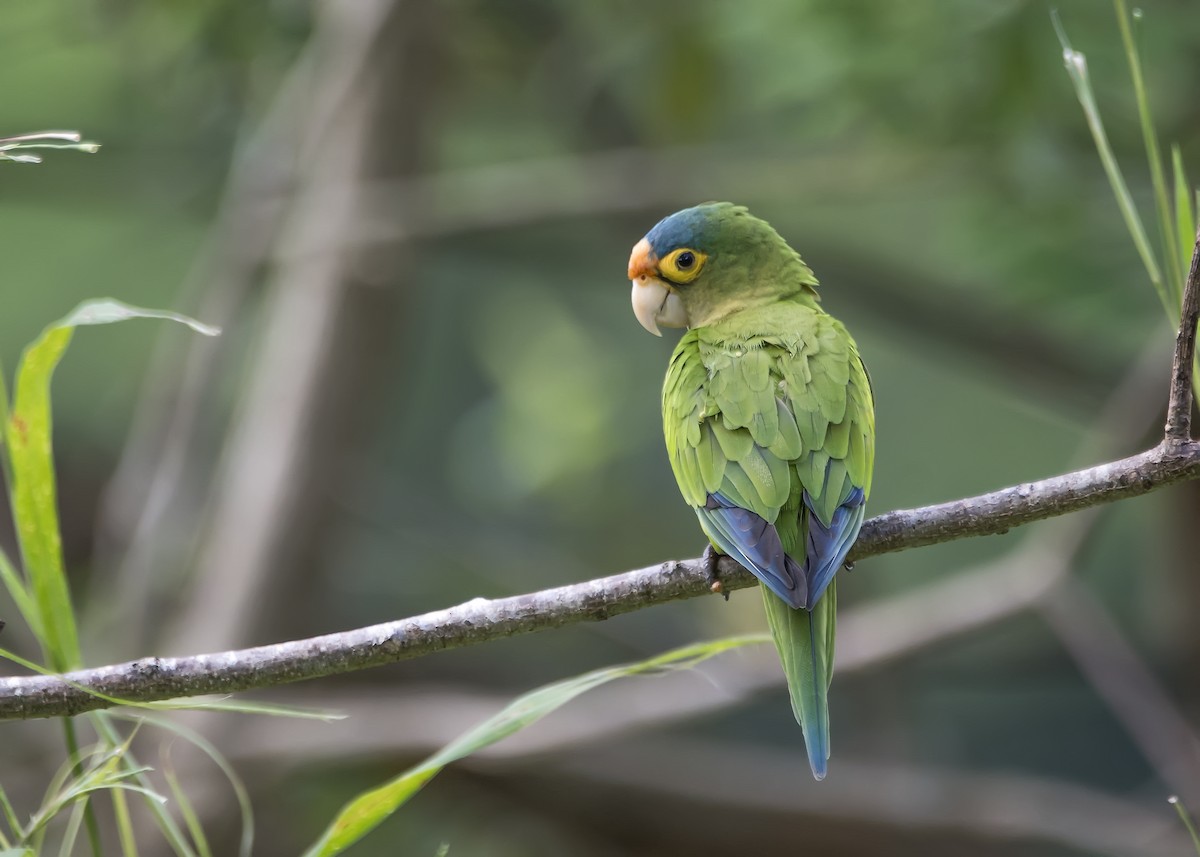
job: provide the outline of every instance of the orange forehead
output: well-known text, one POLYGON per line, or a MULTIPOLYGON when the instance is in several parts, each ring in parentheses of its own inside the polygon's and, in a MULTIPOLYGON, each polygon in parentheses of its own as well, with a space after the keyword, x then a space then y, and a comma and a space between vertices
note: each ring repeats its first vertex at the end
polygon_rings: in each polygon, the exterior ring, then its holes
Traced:
POLYGON ((628 279, 633 280, 643 276, 653 276, 656 272, 658 259, 647 239, 643 238, 633 247, 628 268, 628 279))

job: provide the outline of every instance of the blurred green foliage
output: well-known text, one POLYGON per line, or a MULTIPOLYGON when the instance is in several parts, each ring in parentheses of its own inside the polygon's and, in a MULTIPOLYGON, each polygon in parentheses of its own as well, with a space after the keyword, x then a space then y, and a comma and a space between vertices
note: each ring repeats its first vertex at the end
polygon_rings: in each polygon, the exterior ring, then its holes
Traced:
MULTIPOLYGON (((873 511, 945 500, 1066 470, 1105 401, 1152 339, 1161 357, 1164 402, 1170 334, 1105 182, 1043 2, 909 4, 847 0, 575 4, 449 0, 425 6, 422 37, 431 55, 403 132, 415 137, 423 207, 403 262, 373 269, 376 286, 398 296, 387 347, 371 356, 382 383, 368 388, 355 442, 319 450, 336 479, 321 483, 319 523, 284 537, 306 546, 244 642, 304 635, 575 581, 699 552, 699 530, 677 495, 661 445, 657 395, 671 344, 643 335, 629 311, 624 268, 630 246, 663 214, 705 198, 734 198, 771 220, 818 272, 826 305, 855 332, 878 390, 879 440, 873 511)), ((5 132, 77 126, 105 146, 97 157, 59 157, 38 168, 4 165, 0 203, 5 309, 0 315, 0 362, 10 366, 45 322, 92 294, 195 312, 220 281, 181 286, 206 244, 231 166, 326 19, 300 0, 179 4, 53 1, 12 7, 0 21, 6 75, 5 132)), ((1039 618, 1024 615, 879 670, 842 676, 834 691, 835 758, 983 770, 1013 770, 1155 800, 1165 787, 1039 618)), ((585 777, 493 765, 441 778, 360 853, 432 853, 448 839, 452 854, 722 853, 720 848, 630 817, 624 840, 607 823, 637 805, 690 819, 700 812, 650 790, 600 791, 617 809, 601 813, 585 777)), ((84 659, 112 643, 88 630, 113 613, 118 570, 94 524, 155 351, 149 325, 82 338, 54 388, 65 550, 84 610, 84 659)), ((1076 565, 1186 713, 1196 712, 1195 550, 1196 491, 1184 487, 1107 510, 1076 565)), ((756 598, 691 603, 439 657, 357 678, 367 690, 440 686, 505 693, 698 639, 762 627, 756 598)), ((1155 0, 1136 28, 1160 139, 1180 142, 1182 159, 1197 173, 1200 18, 1190 4, 1155 0)), ((272 853, 297 853, 349 795, 425 755, 362 759, 351 751, 342 765, 298 766, 282 792, 264 765, 252 787, 272 853)), ((1114 150, 1142 210, 1151 202, 1138 118, 1112 9, 1105 3, 1065 0, 1056 5, 1076 48, 1085 52, 1114 150)), ((264 337, 276 260, 267 256, 222 343, 220 370, 197 421, 196 469, 211 477, 264 337)), ((865 561, 842 585, 844 610, 1002 555, 1016 536, 943 545, 865 561)), ((689 725, 667 724, 656 733, 795 749, 799 743, 782 692, 767 693, 689 725)), ((164 543, 163 615, 187 605, 184 580, 211 495, 200 510, 142 536, 164 543)), ((757 854, 792 853, 794 833, 768 818, 746 842, 757 854)), ((962 843, 926 830, 900 842, 922 854, 964 853, 962 843)), ((827 820, 830 853, 880 853, 827 820)), ((404 205, 415 187, 402 178, 377 185, 380 202, 404 205)), ((988 846, 971 853, 1080 853, 988 846)), ((743 830, 746 814, 730 809, 731 829, 743 830)))

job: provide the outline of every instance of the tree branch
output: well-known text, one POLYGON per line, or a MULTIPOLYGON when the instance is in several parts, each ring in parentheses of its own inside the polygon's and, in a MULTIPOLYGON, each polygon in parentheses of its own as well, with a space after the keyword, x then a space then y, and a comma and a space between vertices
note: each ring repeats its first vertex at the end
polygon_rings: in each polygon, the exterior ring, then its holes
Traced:
POLYGON ((1004 533, 1014 527, 1105 503, 1137 496, 1167 485, 1200 476, 1200 444, 1186 440, 1177 446, 1169 446, 1165 443, 1138 455, 1036 482, 1022 484, 966 499, 909 510, 899 510, 868 520, 851 556, 851 560, 969 537, 1004 533))
MULTIPOLYGON (((600 620, 657 604, 709 593, 709 583, 700 560, 674 561, 592 581, 496 600, 476 599, 451 608, 393 622, 307 639, 220 653, 174 658, 151 658, 70 673, 64 677, 26 676, 0 679, 0 720, 69 715, 112 706, 112 702, 96 694, 141 702, 247 690, 363 669, 449 649, 589 620, 600 620)), ((1200 478, 1200 443, 1185 439, 1115 462, 950 503, 888 513, 867 522, 853 555, 855 559, 966 537, 999 533, 1028 522, 1138 495, 1184 480, 1200 478)), ((749 573, 726 557, 719 567, 727 589, 741 589, 757 583, 749 573)))
POLYGON ((1182 298, 1181 320, 1177 335, 1172 369, 1168 415, 1165 430, 1165 441, 1168 445, 1188 441, 1191 436, 1191 414, 1193 403, 1193 375, 1197 327, 1200 310, 1200 232, 1199 230, 1182 298))

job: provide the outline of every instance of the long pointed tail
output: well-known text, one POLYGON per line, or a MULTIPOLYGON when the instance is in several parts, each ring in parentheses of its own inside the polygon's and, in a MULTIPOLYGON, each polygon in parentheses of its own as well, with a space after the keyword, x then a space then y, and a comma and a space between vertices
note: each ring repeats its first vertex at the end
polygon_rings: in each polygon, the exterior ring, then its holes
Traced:
POLYGON ((832 675, 836 616, 836 584, 832 582, 812 610, 795 609, 765 588, 761 587, 768 620, 787 680, 794 714, 802 729, 813 774, 818 781, 825 778, 829 753, 829 725, 827 694, 832 675))

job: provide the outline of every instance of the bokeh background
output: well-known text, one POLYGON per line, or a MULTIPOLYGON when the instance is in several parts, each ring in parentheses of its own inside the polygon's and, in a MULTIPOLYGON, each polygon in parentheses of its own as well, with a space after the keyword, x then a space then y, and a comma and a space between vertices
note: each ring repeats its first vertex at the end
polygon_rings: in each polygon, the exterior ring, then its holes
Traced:
MULTIPOLYGON (((10 5, 1 18, 5 133, 79 127, 104 149, 2 168, 0 357, 8 368, 43 325, 92 295, 181 310, 226 329, 215 342, 148 321, 81 331, 55 379, 56 439, 67 554, 91 664, 309 636, 697 555, 702 545, 693 515, 680 501, 661 446, 658 394, 672 340, 647 337, 632 317, 624 272, 630 246, 666 213, 708 198, 736 199, 772 221, 818 272, 826 306, 855 332, 879 395, 875 512, 957 498, 1148 448, 1162 424, 1172 333, 1127 237, 1066 74, 1046 2, 791 0, 574 3, 381 0, 157 3, 47 1, 10 5)), ((813 783, 770 647, 743 649, 690 673, 614 684, 444 774, 353 853, 484 855, 1172 855, 1189 853, 1169 793, 1200 809, 1198 491, 1194 484, 1016 532, 864 560, 842 583, 841 665, 832 691, 833 757, 828 781, 813 783)), ((742 592, 454 652, 255 697, 346 712, 334 724, 228 715, 188 720, 226 753, 253 793, 261 856, 298 854, 350 795, 399 771, 525 690, 581 671, 764 625, 757 594, 742 592)), ((1200 173, 1200 15, 1194 2, 1150 0, 1137 28, 1159 130, 1200 173)), ((1150 203, 1140 133, 1113 9, 1103 2, 1056 2, 1074 45, 1087 53, 1113 142, 1139 202, 1150 203)), ((0 765, 5 788, 31 807, 63 755, 56 723, 3 724, 0 765)), ((192 759, 186 777, 220 852, 233 853, 238 830, 230 789, 214 766, 192 759)), ((32 656, 30 638, 10 622, 4 644, 32 656)), ((144 756, 171 740, 155 732, 144 756)))

